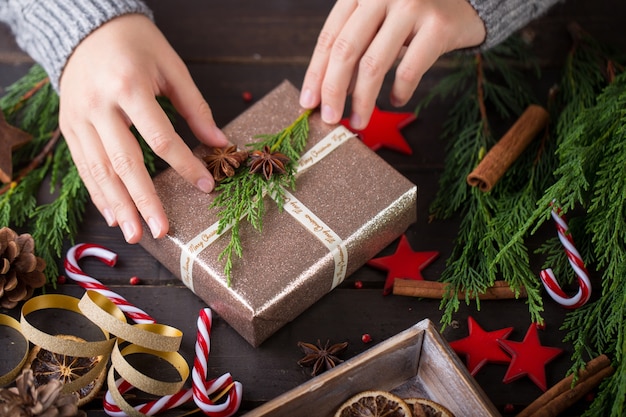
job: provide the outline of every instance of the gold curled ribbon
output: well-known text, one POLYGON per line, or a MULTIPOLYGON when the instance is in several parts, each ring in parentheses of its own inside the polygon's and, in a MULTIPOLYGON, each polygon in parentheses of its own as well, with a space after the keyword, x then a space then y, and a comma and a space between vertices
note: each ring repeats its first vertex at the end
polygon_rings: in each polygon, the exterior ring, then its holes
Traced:
MULTIPOLYGON (((112 366, 120 375, 123 378, 134 387, 145 392, 155 395, 162 396, 175 394, 182 388, 190 373, 188 364, 182 356, 176 352, 166 352, 146 348, 133 344, 126 346, 120 351, 119 345, 124 341, 119 339, 114 346, 111 357, 112 366), (171 382, 154 379, 140 372, 126 361, 125 356, 137 353, 145 354, 158 357, 165 360, 177 370, 180 376, 180 381, 171 382)), ((111 389, 110 383, 109 388, 111 389)))
POLYGON ((107 378, 107 383, 111 396, 115 402, 116 405, 129 417, 146 417, 146 414, 140 412, 136 410, 133 406, 129 404, 120 392, 116 383, 115 372, 115 367, 110 367, 107 378))
POLYGON ((0 326, 4 326, 12 328, 24 337, 25 350, 23 356, 16 365, 16 366, 7 373, 3 375, 0 375, 0 387, 3 387, 11 383, 16 379, 25 363, 28 357, 29 349, 28 350, 29 344, 28 340, 24 336, 21 330, 20 323, 15 319, 7 315, 0 314, 0 326))
POLYGON ((127 323, 124 313, 110 300, 105 296, 95 291, 87 290, 79 302, 78 305, 83 314, 93 322, 110 333, 126 341, 149 349, 161 351, 173 352, 179 349, 183 335, 181 331, 173 327, 156 323, 132 324, 127 323))
MULTIPOLYGON (((180 279, 191 291, 195 293, 193 279, 193 266, 198 255, 213 243, 232 226, 225 227, 218 235, 219 222, 215 222, 188 242, 181 245, 180 266, 180 279)), ((325 225, 324 231, 331 236, 332 242, 329 243, 327 237, 320 234, 318 228, 321 221, 318 217, 315 226, 307 219, 302 218, 297 210, 285 210, 291 215, 308 231, 320 240, 330 251, 335 265, 331 290, 344 280, 347 269, 348 252, 345 243, 337 234, 325 225)), ((339 125, 331 132, 300 157, 296 171, 296 176, 301 174, 323 159, 350 139, 355 137, 354 133, 342 125, 339 125)), ((305 208, 304 204, 297 200, 293 195, 289 193, 289 200, 301 208, 305 208)), ((312 214, 308 208, 307 213, 312 214)))
POLYGON ((70 296, 58 294, 47 294, 31 298, 23 305, 20 322, 22 331, 25 337, 34 344, 44 349, 58 354, 82 357, 93 357, 105 354, 111 351, 115 339, 109 339, 109 333, 99 327, 104 336, 105 340, 101 341, 79 341, 60 338, 42 331, 30 324, 26 317, 31 313, 37 310, 46 309, 60 309, 82 314, 78 306, 79 299, 70 296))
POLYGON ((60 309, 82 314, 78 306, 79 299, 70 296, 58 294, 46 294, 29 299, 22 307, 20 324, 23 335, 33 344, 51 352, 67 356, 82 357, 99 357, 100 359, 96 365, 86 373, 71 382, 64 384, 61 392, 68 393, 78 390, 95 380, 107 365, 111 350, 115 339, 110 339, 108 332, 100 328, 105 340, 101 341, 92 341, 74 340, 48 334, 36 328, 27 320, 27 316, 34 311, 45 309, 60 309))
POLYGON ((13 382, 28 359, 28 343, 30 342, 42 349, 62 355, 80 357, 100 357, 98 363, 88 372, 73 381, 63 385, 62 392, 66 393, 75 392, 95 380, 105 370, 110 357, 112 364, 108 380, 109 389, 118 406, 130 416, 144 416, 125 401, 110 376, 116 371, 133 386, 145 392, 156 395, 171 395, 181 390, 190 373, 189 366, 183 357, 177 352, 182 340, 182 332, 173 327, 156 323, 130 325, 121 309, 105 296, 95 291, 87 290, 81 299, 61 294, 48 294, 30 298, 22 307, 20 322, 8 316, 0 315, 0 324, 16 329, 25 339, 26 350, 24 356, 16 367, 5 375, 0 376, 0 386, 13 382), (99 341, 74 340, 48 334, 32 325, 28 320, 28 315, 42 309, 59 309, 69 311, 83 315, 102 332, 104 340, 99 341), (180 381, 171 382, 158 380, 147 376, 138 371, 126 361, 125 356, 137 353, 147 354, 164 359, 179 372, 180 381), (120 351, 118 343, 131 343, 120 351))

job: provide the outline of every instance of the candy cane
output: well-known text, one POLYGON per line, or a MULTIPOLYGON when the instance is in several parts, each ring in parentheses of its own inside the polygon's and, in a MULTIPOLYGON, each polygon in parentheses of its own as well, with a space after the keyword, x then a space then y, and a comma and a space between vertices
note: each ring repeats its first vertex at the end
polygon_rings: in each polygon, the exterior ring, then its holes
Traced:
MULTIPOLYGON (((149 416, 155 415, 163 411, 170 410, 190 401, 193 393, 191 389, 184 389, 175 394, 162 397, 156 400, 133 407, 138 411, 149 416)), ((127 417, 127 414, 117 406, 110 392, 107 389, 103 402, 103 408, 107 415, 114 417, 127 417)), ((121 395, 127 392, 134 387, 122 378, 121 378, 115 382, 121 395)))
POLYGON ((68 250, 64 264, 67 275, 81 286, 87 290, 92 290, 98 292, 108 298, 122 310, 126 315, 137 323, 156 323, 156 321, 144 311, 131 304, 122 296, 112 291, 95 278, 91 277, 84 273, 78 264, 78 260, 91 255, 109 266, 114 266, 117 260, 117 254, 99 245, 82 243, 74 246, 68 250))
POLYGON ((584 263, 579 253, 575 247, 571 233, 569 233, 568 226, 564 218, 561 214, 561 208, 552 209, 551 215, 555 222, 559 238, 565 250, 570 264, 578 278, 579 288, 578 293, 572 297, 568 296, 559 285, 554 275, 553 271, 549 268, 545 269, 540 272, 540 277, 548 294, 558 303, 565 307, 573 309, 580 307, 586 303, 589 299, 591 294, 591 283, 584 263))
MULTIPOLYGON (((198 337, 195 348, 194 368, 192 374, 192 389, 183 390, 176 394, 170 396, 166 396, 154 401, 133 407, 138 411, 150 416, 178 406, 193 398, 196 404, 208 417, 227 417, 233 415, 239 408, 242 396, 242 387, 240 383, 233 381, 231 375, 227 373, 218 378, 206 382, 208 358, 210 351, 210 331, 212 323, 212 314, 209 308, 200 311, 198 322, 198 337), (229 394, 227 399, 217 405, 209 396, 217 392, 219 393, 214 397, 220 398, 225 393, 229 394)), ((107 414, 113 417, 127 417, 126 413, 117 406, 111 394, 107 391, 104 398, 104 409, 107 414)), ((116 382, 119 392, 123 394, 133 388, 132 385, 120 378, 116 382)))
POLYGON ((193 398, 197 406, 207 415, 213 417, 227 417, 233 415, 239 408, 242 396, 242 385, 238 382, 233 382, 230 374, 225 374, 221 377, 211 381, 206 382, 208 371, 207 363, 210 351, 210 338, 209 336, 212 324, 212 315, 210 309, 206 308, 201 310, 197 322, 197 339, 195 347, 195 357, 192 375, 193 398), (218 390, 228 390, 228 398, 224 401, 217 404, 208 397, 218 390))

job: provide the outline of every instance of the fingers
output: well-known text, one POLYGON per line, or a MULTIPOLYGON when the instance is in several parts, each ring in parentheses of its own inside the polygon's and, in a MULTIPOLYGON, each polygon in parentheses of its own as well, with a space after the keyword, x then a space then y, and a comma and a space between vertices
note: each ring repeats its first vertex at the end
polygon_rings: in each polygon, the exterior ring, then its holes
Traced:
POLYGON ((436 32, 428 30, 420 30, 410 43, 405 53, 396 70, 396 74, 390 95, 390 100, 392 105, 398 107, 405 105, 409 100, 415 91, 424 74, 437 60, 445 51, 442 51, 436 47, 436 32))
POLYGON ((202 142, 210 146, 222 147, 227 145, 228 141, 225 135, 217 126, 215 122, 210 108, 195 84, 184 63, 179 61, 178 65, 174 64, 168 65, 160 70, 164 73, 164 84, 160 90, 170 99, 180 115, 184 118, 197 138, 202 142))
POLYGON ((141 215, 149 227, 152 235, 156 238, 163 237, 168 230, 168 222, 163 208, 156 192, 150 176, 145 168, 142 152, 137 142, 118 112, 111 111, 94 120, 94 125, 100 138, 96 143, 103 143, 105 155, 99 155, 91 160, 90 173, 94 180, 105 195, 108 207, 114 215, 128 243, 137 243, 141 237, 141 225, 137 212, 141 215))
POLYGON ((327 123, 338 123, 343 115, 346 96, 353 89, 353 111, 350 124, 357 129, 365 127, 373 110, 375 100, 386 73, 393 64, 414 25, 414 21, 404 15, 393 19, 388 16, 388 2, 380 1, 343 1, 339 0, 333 9, 322 30, 303 83, 300 105, 310 108, 321 104, 322 119, 327 123))
POLYGON ((129 129, 127 120, 132 120, 136 128, 152 149, 188 181, 204 192, 210 192, 214 187, 213 179, 202 162, 198 159, 175 131, 169 120, 158 103, 149 92, 142 95, 141 91, 149 91, 139 88, 134 96, 120 101, 120 105, 124 107, 124 112, 119 108, 105 108, 92 117, 93 124, 82 124, 65 133, 74 160, 95 204, 110 226, 119 225, 128 243, 136 243, 140 240, 142 227, 137 211, 148 225, 154 238, 163 237, 169 228, 166 216, 151 179, 145 167, 142 152, 136 140, 129 129))
MULTIPOLYGON (((105 197, 104 193, 91 173, 90 163, 88 161, 87 155, 91 155, 96 157, 99 155, 105 155, 104 148, 96 149, 92 148, 88 154, 81 145, 80 137, 88 138, 97 136, 91 125, 81 129, 82 133, 77 133, 71 128, 64 128, 64 137, 67 144, 79 174, 89 193, 94 204, 103 216, 110 227, 117 226, 118 224, 117 220, 105 197)), ((94 162, 94 166, 106 166, 102 163, 94 162)), ((61 118, 61 126, 65 126, 64 125, 61 118)), ((93 169, 97 172, 97 167, 93 169)))
MULTIPOLYGON (((121 101, 121 105, 129 119, 133 122, 138 131, 154 152, 163 159, 182 176, 185 180, 194 185, 203 192, 211 192, 214 187, 214 180, 202 162, 198 159, 175 131, 169 120, 155 99, 148 96, 134 97, 127 102, 121 101)), ((137 94, 144 94, 138 91, 137 94)))
POLYGON ((319 105, 321 101, 321 96, 320 92, 322 87, 333 46, 343 26, 348 20, 350 16, 357 6, 357 0, 339 0, 334 6, 325 23, 320 33, 312 56, 304 78, 300 100, 300 105, 305 108, 313 108, 319 105))
POLYGON ((400 54, 406 39, 408 38, 415 24, 413 20, 404 18, 401 14, 403 10, 394 9, 389 14, 359 61, 355 84, 352 94, 352 106, 350 120, 350 124, 353 128, 358 130, 366 127, 373 111, 378 94, 382 86, 385 75, 392 66, 400 54))
MULTIPOLYGON (((365 6, 360 6, 355 9, 341 31, 332 48, 330 58, 321 91, 321 111, 322 119, 327 123, 338 123, 342 117, 347 93, 350 85, 354 67, 358 67, 355 89, 357 92, 359 80, 362 74, 362 67, 373 61, 364 61, 364 54, 369 45, 377 34, 378 29, 384 19, 385 11, 384 4, 379 2, 370 2, 365 6)), ((381 69, 383 76, 388 68, 381 69)), ((369 67, 368 71, 373 68, 369 67)))
POLYGON ((338 0, 321 32, 303 82, 300 104, 307 109, 320 105, 322 118, 326 123, 337 123, 341 119, 347 94, 352 93, 352 112, 349 120, 352 127, 360 130, 367 126, 386 74, 401 57, 390 96, 391 103, 395 106, 405 105, 413 94, 423 75, 441 55, 452 50, 480 44, 485 36, 484 24, 471 5, 465 0, 338 0))
MULTIPOLYGON (((139 171, 145 171, 141 150, 128 149, 124 147, 137 142, 122 122, 122 129, 114 126, 117 120, 122 120, 118 114, 115 118, 102 117, 101 121, 106 129, 98 131, 90 124, 81 124, 65 130, 65 137, 80 175, 84 182, 91 196, 92 200, 107 222, 108 226, 120 226, 127 243, 137 243, 141 237, 141 224, 133 198, 143 201, 150 200, 139 195, 130 196, 128 185, 124 183, 123 177, 126 181, 139 171), (117 141, 112 139, 108 142, 116 152, 109 153, 103 146, 99 135, 103 135, 108 139, 120 135, 121 141, 117 141), (130 134, 132 141, 125 136, 130 134), (138 165, 140 169, 131 168, 138 165)), ((167 229, 167 220, 164 214, 160 214, 163 210, 159 203, 156 210, 148 208, 146 204, 140 204, 145 207, 143 211, 155 237, 163 235, 167 229), (161 220, 165 218, 165 227, 159 225, 155 227, 161 220)))

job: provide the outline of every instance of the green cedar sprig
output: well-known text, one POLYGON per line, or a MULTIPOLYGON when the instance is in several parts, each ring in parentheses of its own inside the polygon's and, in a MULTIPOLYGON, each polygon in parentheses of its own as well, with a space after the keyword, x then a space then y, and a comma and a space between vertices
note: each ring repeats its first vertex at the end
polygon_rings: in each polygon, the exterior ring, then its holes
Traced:
POLYGON ((279 152, 289 157, 290 161, 286 166, 286 173, 281 175, 274 175, 267 181, 263 175, 251 174, 247 169, 239 169, 234 176, 225 178, 216 188, 217 195, 208 208, 218 208, 218 233, 223 233, 230 225, 230 240, 218 257, 220 261, 224 260, 224 271, 229 287, 231 282, 234 256, 243 257, 243 248, 239 233, 241 222, 245 220, 258 231, 262 232, 262 224, 265 207, 264 195, 267 194, 277 205, 279 209, 283 209, 285 189, 295 189, 295 183, 296 165, 306 145, 309 131, 309 125, 308 121, 311 111, 306 110, 289 126, 274 134, 263 134, 258 136, 259 140, 248 145, 251 150, 260 150, 268 146, 271 152, 279 152))
POLYGON ((531 318, 541 322, 542 302, 536 277, 530 269, 528 249, 521 243, 517 243, 497 262, 493 262, 515 233, 517 225, 524 222, 536 202, 535 186, 543 165, 534 161, 541 152, 538 146, 532 151, 534 165, 529 169, 523 164, 526 160, 517 162, 490 192, 485 193, 467 185, 466 178, 496 141, 493 133, 495 124, 517 118, 529 104, 537 102, 530 93, 529 76, 538 74, 537 66, 513 67, 510 62, 532 63, 527 46, 516 36, 491 51, 473 56, 459 55, 457 68, 435 87, 416 110, 417 113, 435 97, 454 97, 454 104, 445 123, 442 138, 448 142, 444 171, 440 179, 439 191, 430 207, 432 219, 445 219, 459 214, 462 218, 454 248, 440 279, 450 288, 441 302, 443 327, 451 323, 454 314, 460 306, 459 292, 464 293, 467 304, 474 300, 480 309, 480 301, 476 295, 482 293, 501 276, 518 295, 523 286, 528 294, 527 301, 531 318), (520 188, 510 185, 531 184, 520 188))
POLYGON ((612 357, 616 372, 603 383, 591 406, 584 415, 605 415, 622 416, 626 410, 626 280, 626 176, 623 168, 626 161, 626 73, 622 70, 601 92, 593 105, 580 111, 570 126, 563 125, 558 152, 561 157, 561 162, 557 171, 557 181, 548 190, 539 205, 549 198, 557 199, 570 207, 582 207, 585 213, 581 220, 582 226, 577 231, 576 242, 590 249, 583 251, 589 270, 601 276, 601 286, 598 299, 581 308, 568 313, 562 328, 567 332, 565 340, 571 342, 574 348, 572 371, 582 368, 588 359, 604 353, 612 357))
MULTIPOLYGON (((58 267, 64 244, 68 242, 73 244, 81 224, 89 196, 73 162, 68 148, 59 131, 58 125, 59 97, 52 87, 43 68, 35 64, 27 73, 7 88, 4 96, 0 98, 0 107, 9 123, 31 134, 34 139, 13 153, 13 163, 14 181, 9 184, 0 184, 0 225, 24 229, 34 237, 36 254, 46 261, 45 274, 49 283, 55 285, 59 272, 58 267), (51 203, 42 204, 38 199, 39 194, 47 191, 51 196, 51 203)), ((132 130, 140 142, 148 172, 155 173, 155 155, 133 127, 132 130)), ((172 121, 175 112, 167 99, 157 98, 172 121)))

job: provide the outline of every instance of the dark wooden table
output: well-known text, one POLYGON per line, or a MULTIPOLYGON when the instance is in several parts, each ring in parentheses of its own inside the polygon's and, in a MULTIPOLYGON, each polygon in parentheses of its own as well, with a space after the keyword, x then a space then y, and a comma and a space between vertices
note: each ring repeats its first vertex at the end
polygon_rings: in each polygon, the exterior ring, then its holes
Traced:
MULTIPOLYGON (((257 100, 286 78, 299 87, 317 35, 333 2, 329 0, 210 1, 185 0, 174 2, 147 1, 154 9, 157 23, 188 65, 199 87, 212 107, 217 122, 221 127, 250 106, 241 96, 248 91, 257 100)), ((215 317, 209 366, 210 374, 216 376, 228 371, 245 386, 242 411, 249 410, 310 379, 309 370, 296 365, 302 354, 296 343, 300 341, 332 340, 350 342, 343 358, 350 358, 427 317, 437 323, 441 317, 439 301, 397 296, 381 296, 385 273, 366 266, 257 348, 253 348, 220 318, 215 317), (360 340, 365 332, 374 340, 367 345, 360 340), (355 280, 363 282, 363 288, 355 289, 355 280)), ((89 205, 77 241, 101 244, 118 253, 119 263, 112 269, 93 259, 86 259, 81 264, 87 273, 98 278, 163 323, 179 328, 185 334, 180 353, 191 363, 197 314, 205 305, 140 246, 126 244, 119 230, 108 228, 94 207, 89 205), (133 276, 141 277, 142 285, 131 286, 128 279, 133 276)), ((384 150, 378 153, 419 187, 418 220, 406 233, 414 250, 442 252, 440 258, 423 271, 426 279, 438 279, 450 254, 458 226, 456 221, 428 222, 428 208, 438 188, 437 181, 443 167, 444 145, 438 136, 447 111, 447 103, 437 103, 427 109, 418 120, 402 131, 414 151, 412 157, 384 150)), ((535 34, 534 47, 541 58, 544 76, 537 89, 548 88, 569 46, 566 24, 574 20, 600 39, 626 46, 622 28, 626 10, 624 3, 613 0, 586 1, 572 0, 556 6, 548 15, 527 27, 535 34)), ((448 340, 456 340, 467 335, 467 317, 472 314, 487 331, 514 326, 510 340, 521 340, 531 322, 524 301, 483 302, 481 311, 463 304, 456 317, 457 326, 448 326, 442 335, 448 340)), ((518 412, 542 393, 527 377, 506 385, 502 382, 506 365, 490 365, 478 372, 477 381, 500 411, 509 403, 518 412)), ((562 347, 566 352, 547 366, 547 381, 549 386, 561 379, 570 365, 571 348, 562 342, 564 334, 559 330, 566 311, 547 298, 545 308, 546 329, 539 334, 543 345, 562 347)), ((26 72, 33 62, 16 47, 9 32, 3 26, 0 35, 0 86, 7 86, 26 72)), ((414 99, 403 110, 412 112, 418 100, 446 73, 449 61, 443 58, 424 78, 414 99)), ((388 78, 378 103, 381 108, 392 110, 387 99, 390 83, 388 78)), ((69 282, 58 290, 79 297, 84 290, 69 282)), ((87 405, 90 416, 104 416, 99 400, 87 405)), ((194 145, 194 140, 185 125, 179 125, 180 132, 194 145)), ((567 414, 575 415, 586 405, 583 401, 567 414)), ((389 255, 395 247, 395 242, 382 252, 389 255)))

